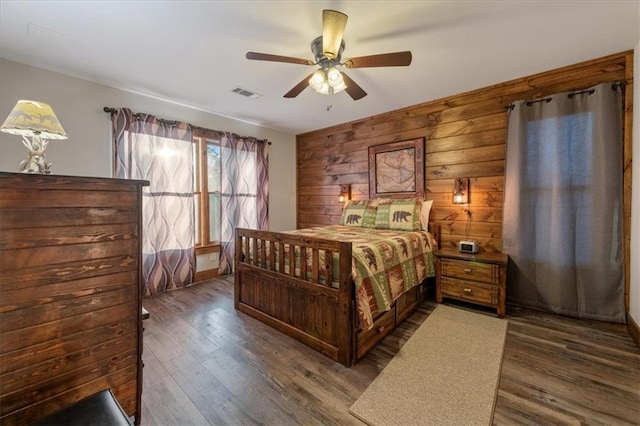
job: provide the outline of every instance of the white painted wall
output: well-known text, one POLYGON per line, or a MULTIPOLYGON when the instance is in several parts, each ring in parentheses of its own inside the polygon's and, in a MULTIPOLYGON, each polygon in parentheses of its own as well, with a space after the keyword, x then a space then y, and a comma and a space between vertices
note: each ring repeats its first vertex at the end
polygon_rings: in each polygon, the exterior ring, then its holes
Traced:
MULTIPOLYGON (((144 96, 6 60, 0 58, 0 123, 4 120, 19 99, 28 99, 46 102, 51 105, 70 138, 62 141, 51 141, 47 150, 47 158, 52 164, 52 173, 59 175, 112 177, 111 123, 109 114, 103 112, 103 107, 127 107, 136 112, 150 113, 162 118, 187 122, 199 126, 215 130, 230 131, 240 135, 267 139, 272 142, 269 153, 269 213, 270 229, 278 231, 296 228, 296 150, 295 135, 273 130, 249 123, 144 96)), ((19 163, 26 157, 26 150, 19 137, 0 132, 0 171, 17 172, 19 163)))
POLYGON ((633 132, 632 136, 633 140, 632 185, 631 215, 630 274, 630 309, 629 313, 636 324, 640 325, 640 39, 634 48, 634 95, 633 132))

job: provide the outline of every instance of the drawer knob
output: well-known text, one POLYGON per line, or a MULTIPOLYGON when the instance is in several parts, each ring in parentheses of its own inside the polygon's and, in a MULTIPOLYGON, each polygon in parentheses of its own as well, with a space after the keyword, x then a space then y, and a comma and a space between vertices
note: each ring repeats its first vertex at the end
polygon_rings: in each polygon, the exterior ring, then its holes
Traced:
POLYGON ((470 268, 464 268, 463 271, 468 274, 472 273, 472 269, 470 268))
POLYGON ((470 294, 472 293, 472 289, 470 288, 464 288, 463 291, 465 294, 470 294))
POLYGON ((377 329, 378 333, 380 333, 384 332, 385 328, 385 326, 381 326, 377 329))

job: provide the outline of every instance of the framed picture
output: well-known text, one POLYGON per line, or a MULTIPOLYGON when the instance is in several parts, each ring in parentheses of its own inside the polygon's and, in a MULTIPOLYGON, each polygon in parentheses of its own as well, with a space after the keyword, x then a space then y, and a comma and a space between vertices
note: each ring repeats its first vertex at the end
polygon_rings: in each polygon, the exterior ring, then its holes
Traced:
POLYGON ((385 197, 400 198, 423 197, 425 184, 424 179, 425 174, 424 155, 424 137, 410 140, 388 143, 369 147, 368 155, 369 169, 369 186, 370 198, 385 197))

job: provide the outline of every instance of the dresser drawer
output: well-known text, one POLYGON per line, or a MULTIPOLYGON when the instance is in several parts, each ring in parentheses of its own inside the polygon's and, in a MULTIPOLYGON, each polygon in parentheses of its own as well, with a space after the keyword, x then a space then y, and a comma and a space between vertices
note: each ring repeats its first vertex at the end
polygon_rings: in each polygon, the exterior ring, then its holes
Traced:
POLYGON ((452 277, 467 280, 471 279, 472 280, 495 284, 500 284, 500 266, 495 264, 475 262, 443 258, 440 265, 441 269, 440 272, 442 276, 452 277))
POLYGON ((499 298, 499 287, 497 286, 475 283, 448 277, 441 277, 441 291, 443 296, 447 297, 447 296, 493 306, 498 304, 499 298))

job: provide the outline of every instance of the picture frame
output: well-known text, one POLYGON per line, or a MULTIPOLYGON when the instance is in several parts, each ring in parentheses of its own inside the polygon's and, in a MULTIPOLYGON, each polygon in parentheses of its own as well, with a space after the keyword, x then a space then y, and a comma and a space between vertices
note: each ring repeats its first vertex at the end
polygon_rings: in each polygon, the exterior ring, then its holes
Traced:
POLYGON ((371 146, 368 149, 369 175, 369 199, 381 197, 401 198, 424 197, 425 185, 424 137, 414 139, 371 146))

